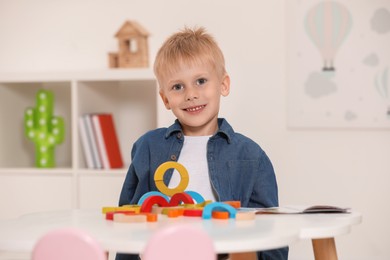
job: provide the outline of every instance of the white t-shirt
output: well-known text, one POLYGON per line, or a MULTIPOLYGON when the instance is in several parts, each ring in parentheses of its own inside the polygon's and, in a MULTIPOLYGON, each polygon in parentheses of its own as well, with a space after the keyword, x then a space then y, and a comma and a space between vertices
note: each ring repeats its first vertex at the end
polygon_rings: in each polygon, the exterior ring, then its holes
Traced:
MULTIPOLYGON (((207 142, 211 136, 184 136, 184 143, 178 161, 181 164, 187 169, 189 176, 189 183, 186 189, 187 190, 195 191, 201 194, 205 200, 209 200, 216 201, 215 195, 213 194, 209 177, 207 157, 207 142)), ((180 181, 180 175, 175 169, 168 186, 169 188, 173 188, 177 187, 180 181)))

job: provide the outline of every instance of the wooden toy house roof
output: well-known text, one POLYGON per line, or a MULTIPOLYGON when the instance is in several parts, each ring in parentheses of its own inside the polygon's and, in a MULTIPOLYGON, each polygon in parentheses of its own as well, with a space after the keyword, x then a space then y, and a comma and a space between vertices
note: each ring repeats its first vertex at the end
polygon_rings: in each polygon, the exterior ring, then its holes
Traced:
POLYGON ((139 36, 139 35, 147 37, 148 35, 149 37, 149 32, 139 24, 137 22, 133 21, 126 21, 115 35, 115 37, 120 38, 126 38, 134 36, 139 36))

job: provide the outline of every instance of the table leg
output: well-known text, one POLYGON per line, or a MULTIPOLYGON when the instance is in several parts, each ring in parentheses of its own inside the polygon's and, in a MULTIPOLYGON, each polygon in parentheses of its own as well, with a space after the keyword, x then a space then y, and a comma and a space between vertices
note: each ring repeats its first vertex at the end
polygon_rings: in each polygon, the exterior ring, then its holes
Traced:
POLYGON ((313 239, 312 242, 315 259, 316 260, 337 260, 337 254, 335 242, 334 238, 326 238, 324 239, 313 239))
POLYGON ((255 260, 257 259, 257 255, 256 252, 247 252, 243 253, 233 253, 229 254, 229 260, 255 260))

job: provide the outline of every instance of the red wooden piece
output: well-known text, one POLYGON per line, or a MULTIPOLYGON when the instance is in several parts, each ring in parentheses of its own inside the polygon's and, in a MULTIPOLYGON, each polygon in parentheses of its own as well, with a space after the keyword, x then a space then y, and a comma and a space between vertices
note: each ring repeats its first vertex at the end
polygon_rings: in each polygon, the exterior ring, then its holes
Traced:
POLYGON ((186 204, 194 204, 194 201, 190 195, 184 192, 180 192, 182 193, 177 193, 172 196, 169 202, 169 206, 178 206, 182 202, 186 204))
POLYGON ((158 195, 153 195, 155 196, 151 196, 145 199, 141 206, 140 212, 146 212, 150 213, 152 209, 152 206, 156 204, 160 206, 161 207, 165 207, 169 206, 169 204, 167 200, 163 197, 158 195))
POLYGON ((183 214, 183 216, 192 217, 202 217, 203 211, 202 209, 184 209, 183 214))

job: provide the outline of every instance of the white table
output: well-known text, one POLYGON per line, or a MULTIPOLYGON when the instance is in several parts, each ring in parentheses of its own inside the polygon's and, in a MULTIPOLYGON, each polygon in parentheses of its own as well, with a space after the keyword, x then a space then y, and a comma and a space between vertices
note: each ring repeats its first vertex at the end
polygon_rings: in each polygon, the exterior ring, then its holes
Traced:
POLYGON ((170 218, 160 215, 158 222, 132 223, 117 223, 106 220, 100 210, 67 210, 60 211, 37 213, 25 215, 19 218, 0 222, 0 251, 31 252, 36 242, 40 237, 51 229, 63 227, 76 227, 86 230, 99 241, 105 250, 127 253, 139 253, 143 251, 149 237, 155 230, 167 225, 174 225, 178 223, 192 225, 206 230, 213 240, 217 253, 229 253, 251 251, 258 251, 283 247, 302 239, 312 239, 315 259, 337 259, 334 237, 340 235, 349 233, 352 225, 359 224, 362 219, 361 214, 354 212, 346 214, 320 214, 276 215, 257 215, 255 220, 244 221, 228 220, 204 220, 200 218, 190 217, 170 218))

